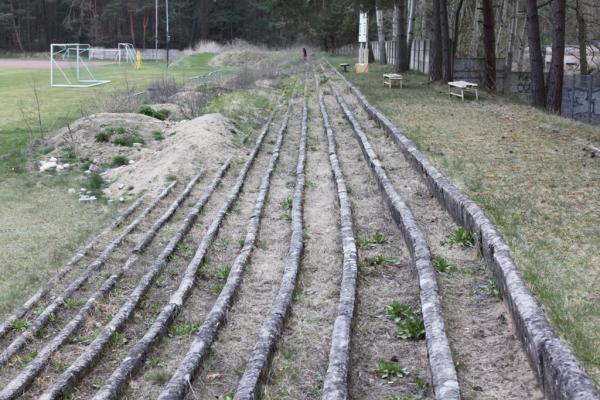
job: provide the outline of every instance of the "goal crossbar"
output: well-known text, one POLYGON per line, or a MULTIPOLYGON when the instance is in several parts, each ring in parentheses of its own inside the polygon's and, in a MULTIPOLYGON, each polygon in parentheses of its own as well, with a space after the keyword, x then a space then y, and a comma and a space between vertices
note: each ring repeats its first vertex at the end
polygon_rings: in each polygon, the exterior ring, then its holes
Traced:
POLYGON ((82 57, 82 53, 89 52, 90 44, 72 43, 61 44, 57 43, 52 43, 50 47, 50 86, 55 87, 86 88, 100 85, 111 82, 110 80, 103 80, 97 79, 87 65, 82 57), (69 60, 73 53, 75 58, 75 77, 69 77, 56 59, 69 60), (58 72, 64 79, 64 83, 57 83, 55 80, 55 72, 58 72), (82 75, 86 75, 86 79, 82 79, 82 75))

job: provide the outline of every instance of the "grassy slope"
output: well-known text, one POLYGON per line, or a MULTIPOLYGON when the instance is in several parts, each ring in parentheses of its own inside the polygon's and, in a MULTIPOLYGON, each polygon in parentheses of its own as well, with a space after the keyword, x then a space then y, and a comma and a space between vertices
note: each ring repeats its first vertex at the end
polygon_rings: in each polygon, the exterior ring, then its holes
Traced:
MULTIPOLYGON (((116 211, 116 207, 80 205, 75 197, 67 193, 68 186, 78 188, 86 184, 78 173, 54 175, 33 173, 28 173, 25 164, 28 159, 27 149, 30 138, 23 126, 17 105, 19 101, 31 102, 31 80, 34 76, 39 84, 42 121, 45 127, 52 130, 79 116, 79 106, 107 95, 128 83, 142 89, 154 79, 165 73, 164 64, 146 63, 142 71, 134 71, 129 67, 110 66, 96 68, 95 72, 99 78, 111 79, 113 83, 93 88, 84 89, 68 88, 49 88, 48 83, 48 71, 0 69, 0 85, 2 92, 0 109, 0 250, 0 318, 16 306, 39 285, 40 281, 61 265, 80 244, 94 232, 99 231, 116 211)), ((191 56, 171 69, 168 72, 178 79, 204 73, 210 70, 208 63, 213 55, 202 54, 191 56)))
MULTIPOLYGON (((600 383, 600 223, 600 160, 584 153, 575 138, 582 138, 600 144, 600 129, 548 114, 525 105, 515 103, 503 98, 484 95, 479 103, 449 98, 446 87, 428 84, 424 75, 408 74, 404 89, 391 90, 383 87, 381 74, 392 68, 373 64, 370 74, 347 73, 347 77, 357 84, 372 103, 383 112, 456 184, 483 207, 489 217, 496 223, 510 245, 515 261, 561 337, 567 340, 596 382, 600 383)), ((330 60, 336 65, 343 61, 353 64, 353 59, 335 57, 330 60)))

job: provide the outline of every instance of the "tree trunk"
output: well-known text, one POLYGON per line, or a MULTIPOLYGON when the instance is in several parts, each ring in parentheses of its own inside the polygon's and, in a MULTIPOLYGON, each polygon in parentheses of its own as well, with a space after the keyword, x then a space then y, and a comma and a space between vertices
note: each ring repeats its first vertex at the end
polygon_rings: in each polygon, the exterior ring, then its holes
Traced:
POLYGON ((407 34, 407 52, 406 56, 407 60, 407 66, 409 66, 412 49, 412 45, 414 38, 414 28, 416 17, 418 0, 410 0, 409 11, 408 23, 407 34))
POLYGON ((478 57, 479 33, 479 11, 481 0, 475 0, 475 6, 473 14, 473 25, 471 41, 472 44, 471 55, 476 58, 478 57))
POLYGON ((552 54, 551 63, 548 80, 548 86, 546 107, 549 112, 561 113, 563 83, 564 65, 565 38, 566 10, 566 0, 554 0, 552 4, 553 10, 553 23, 554 27, 552 49, 552 54))
POLYGON ((496 93, 496 73, 495 34, 495 20, 494 15, 493 0, 482 0, 483 30, 484 58, 485 56, 485 71, 484 82, 486 89, 492 93, 496 93))
POLYGON ((130 13, 130 19, 129 17, 130 23, 130 27, 131 43, 132 43, 134 47, 136 47, 135 34, 135 18, 133 14, 134 13, 130 13))
POLYGON ((397 27, 398 33, 396 45, 397 47, 397 53, 395 63, 397 73, 406 72, 408 69, 407 47, 406 28, 406 0, 399 0, 395 9, 397 9, 397 16, 396 20, 398 25, 397 27))
POLYGON ((146 46, 147 29, 149 20, 149 17, 147 13, 144 13, 143 18, 143 27, 142 44, 142 48, 145 48, 146 46))
POLYGON ((505 94, 509 94, 510 88, 510 78, 512 70, 513 59, 513 55, 516 37, 517 26, 518 22, 518 0, 513 0, 513 12, 511 20, 511 27, 508 46, 507 47, 507 54, 505 62, 503 93, 505 94))
POLYGON ((454 25, 454 29, 452 45, 452 55, 453 61, 456 56, 457 51, 458 47, 460 32, 460 21, 461 13, 464 1, 465 0, 459 0, 455 13, 454 25))
POLYGON ((429 77, 430 81, 441 81, 443 78, 443 73, 442 64, 443 60, 441 24, 440 13, 440 0, 433 0, 432 3, 431 30, 432 31, 431 38, 430 63, 429 68, 429 77))
POLYGON ((383 11, 381 7, 381 0, 376 0, 376 19, 378 39, 379 56, 379 60, 380 64, 387 64, 387 58, 385 44, 385 38, 383 16, 383 11))
POLYGON ((13 32, 14 36, 14 40, 16 45, 21 52, 24 52, 24 48, 22 43, 21 38, 19 27, 17 23, 17 18, 15 13, 14 6, 13 2, 11 0, 10 4, 11 10, 11 14, 12 18, 11 19, 13 32))
POLYGON ((399 71, 401 67, 400 58, 400 48, 399 35, 400 25, 399 21, 400 19, 400 15, 399 2, 395 1, 393 6, 392 23, 392 37, 393 45, 395 50, 394 61, 393 59, 396 72, 400 72, 399 71))
POLYGON ((521 32, 518 38, 519 40, 519 56, 517 62, 517 67, 519 72, 523 71, 524 54, 525 48, 525 37, 527 33, 527 23, 525 20, 522 26, 521 32))
POLYGON ((451 45, 449 33, 449 29, 447 7, 447 0, 439 0, 440 6, 440 24, 442 44, 442 50, 443 82, 446 83, 452 80, 452 66, 451 45))
POLYGON ((586 22, 584 17, 583 4, 582 0, 576 0, 576 5, 577 31, 577 35, 579 47, 580 69, 580 73, 586 76, 589 72, 587 58, 587 43, 586 22))
POLYGON ((530 61, 531 80, 532 100, 532 105, 539 107, 545 107, 546 93, 544 78, 544 61, 542 55, 538 13, 537 8, 537 0, 527 0, 527 25, 530 61))

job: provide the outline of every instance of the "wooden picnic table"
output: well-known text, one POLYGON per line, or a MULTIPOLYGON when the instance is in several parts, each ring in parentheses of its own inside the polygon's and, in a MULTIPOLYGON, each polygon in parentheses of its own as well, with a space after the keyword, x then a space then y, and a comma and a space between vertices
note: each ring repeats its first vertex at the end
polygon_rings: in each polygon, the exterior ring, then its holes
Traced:
POLYGON ((341 67, 343 68, 344 72, 347 72, 347 67, 350 65, 347 63, 341 63, 340 66, 341 67))
POLYGON ((383 74, 383 81, 384 85, 389 85, 390 89, 394 86, 394 82, 399 82, 400 84, 400 88, 402 88, 403 80, 403 76, 400 74, 393 73, 389 73, 387 74, 383 74))
POLYGON ((477 101, 478 99, 478 84, 470 82, 464 81, 455 81, 451 82, 448 82, 449 88, 449 95, 459 97, 464 101, 464 97, 465 93, 474 93, 477 101), (453 91, 453 89, 457 89, 457 91, 453 91))

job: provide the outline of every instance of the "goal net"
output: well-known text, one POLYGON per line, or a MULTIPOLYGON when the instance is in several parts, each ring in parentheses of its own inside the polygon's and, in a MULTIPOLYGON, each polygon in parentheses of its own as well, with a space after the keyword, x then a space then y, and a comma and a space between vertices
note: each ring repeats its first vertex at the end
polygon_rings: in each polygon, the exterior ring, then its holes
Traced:
POLYGON ((101 80, 96 78, 86 63, 84 58, 89 56, 90 45, 78 43, 66 44, 59 44, 53 43, 50 47, 50 85, 53 87, 75 87, 84 88, 96 86, 110 82, 110 80, 101 80))

